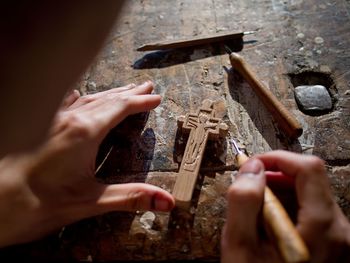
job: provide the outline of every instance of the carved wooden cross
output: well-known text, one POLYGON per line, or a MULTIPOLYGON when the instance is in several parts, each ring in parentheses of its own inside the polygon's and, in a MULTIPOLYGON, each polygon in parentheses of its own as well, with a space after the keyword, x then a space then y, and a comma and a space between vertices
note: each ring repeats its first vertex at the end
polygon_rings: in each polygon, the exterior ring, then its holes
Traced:
POLYGON ((189 206, 197 179, 206 144, 208 139, 217 139, 226 136, 229 127, 218 118, 215 118, 215 111, 213 108, 213 102, 210 100, 204 100, 202 103, 202 107, 194 114, 189 113, 184 116, 179 117, 178 122, 178 126, 186 132, 190 132, 190 133, 181 164, 179 172, 173 191, 173 195, 176 201, 176 205, 183 208, 189 208, 189 206))

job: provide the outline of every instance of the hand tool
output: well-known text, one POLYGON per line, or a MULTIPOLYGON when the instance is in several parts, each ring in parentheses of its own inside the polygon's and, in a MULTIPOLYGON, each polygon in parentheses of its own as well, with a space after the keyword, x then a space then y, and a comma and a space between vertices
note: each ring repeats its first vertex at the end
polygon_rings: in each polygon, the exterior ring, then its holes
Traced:
POLYGON ((250 67, 239 54, 233 52, 225 45, 225 49, 229 56, 232 67, 238 71, 246 80, 254 90, 257 95, 262 101, 265 106, 270 112, 280 128, 290 139, 294 139, 298 137, 302 134, 303 130, 299 122, 295 118, 294 116, 290 114, 283 104, 276 98, 272 92, 268 89, 258 80, 256 76, 253 72, 250 67))
MULTIPOLYGON (((286 262, 303 262, 308 261, 310 257, 309 252, 303 240, 288 215, 286 211, 278 199, 267 185, 264 192, 263 217, 265 222, 273 235, 273 239, 277 242, 277 246, 282 256, 286 262)), ((241 167, 249 158, 244 152, 240 150, 235 141, 231 138, 231 142, 236 152, 236 158, 238 167, 241 167)))
POLYGON ((179 48, 190 47, 207 44, 220 42, 227 41, 235 39, 239 39, 243 37, 245 35, 252 34, 256 31, 247 31, 243 32, 228 32, 206 37, 199 37, 187 39, 179 40, 171 40, 162 42, 146 44, 137 48, 137 51, 161 50, 179 48))

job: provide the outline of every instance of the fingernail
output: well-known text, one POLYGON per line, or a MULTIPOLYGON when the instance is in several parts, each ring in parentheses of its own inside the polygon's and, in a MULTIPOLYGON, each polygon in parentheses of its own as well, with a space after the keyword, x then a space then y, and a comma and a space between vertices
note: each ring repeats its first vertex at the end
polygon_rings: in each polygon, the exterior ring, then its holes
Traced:
POLYGON ((238 176, 241 176, 254 177, 263 173, 264 167, 261 161, 257 159, 251 158, 253 159, 248 160, 241 168, 239 171, 238 176))
POLYGON ((77 96, 80 96, 80 91, 76 89, 75 89, 71 92, 73 93, 77 96))
POLYGON ((169 211, 171 208, 171 203, 169 201, 162 198, 158 198, 157 200, 156 198, 155 205, 155 210, 160 211, 169 211))
POLYGON ((142 84, 140 85, 142 86, 146 86, 154 84, 150 81, 146 81, 142 84))
POLYGON ((71 89, 67 91, 65 95, 67 97, 75 93, 76 91, 76 89, 71 89))

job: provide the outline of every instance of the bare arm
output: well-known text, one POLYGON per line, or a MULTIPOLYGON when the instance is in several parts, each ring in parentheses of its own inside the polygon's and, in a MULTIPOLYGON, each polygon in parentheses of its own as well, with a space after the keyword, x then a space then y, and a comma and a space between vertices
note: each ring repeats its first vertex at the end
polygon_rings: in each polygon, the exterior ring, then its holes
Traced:
POLYGON ((94 58, 103 44, 124 2, 111 0, 102 2, 96 1, 58 1, 54 2, 41 0, 33 2, 27 1, 6 1, 0 4, 0 13, 3 22, 0 26, 1 39, 0 44, 0 73, 1 85, 0 108, 0 121, 4 128, 0 129, 0 157, 6 153, 30 149, 38 145, 46 136, 54 116, 65 94, 72 87, 94 58))

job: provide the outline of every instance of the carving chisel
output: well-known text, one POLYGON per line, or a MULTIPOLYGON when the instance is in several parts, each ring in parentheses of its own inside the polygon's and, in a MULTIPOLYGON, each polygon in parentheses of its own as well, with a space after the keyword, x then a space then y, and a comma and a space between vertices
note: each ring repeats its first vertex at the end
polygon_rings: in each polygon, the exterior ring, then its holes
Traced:
POLYGON ((296 119, 285 107, 274 95, 273 93, 260 82, 251 68, 245 61, 242 56, 236 53, 231 51, 226 45, 225 49, 229 56, 232 67, 238 71, 246 80, 250 85, 261 100, 267 109, 268 109, 280 128, 290 139, 295 139, 301 135, 303 131, 300 123, 296 119))
MULTIPOLYGON (((296 229, 293 223, 289 217, 286 211, 278 199, 267 185, 264 192, 264 201, 262 211, 264 220, 270 229, 277 244, 277 246, 282 256, 287 263, 291 262, 295 263, 308 261, 310 257, 309 252, 304 242, 299 233, 296 229)), ((239 168, 250 158, 244 153, 244 152, 240 150, 235 141, 231 138, 231 143, 236 152, 236 160, 239 168)))
POLYGON ((187 39, 171 40, 162 42, 152 43, 141 46, 137 48, 137 51, 143 51, 160 50, 173 49, 178 48, 193 47, 203 45, 228 41, 236 39, 240 39, 246 35, 252 34, 256 31, 247 31, 243 32, 227 32, 211 36, 203 37, 203 36, 187 39))

